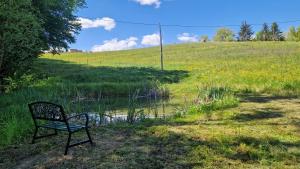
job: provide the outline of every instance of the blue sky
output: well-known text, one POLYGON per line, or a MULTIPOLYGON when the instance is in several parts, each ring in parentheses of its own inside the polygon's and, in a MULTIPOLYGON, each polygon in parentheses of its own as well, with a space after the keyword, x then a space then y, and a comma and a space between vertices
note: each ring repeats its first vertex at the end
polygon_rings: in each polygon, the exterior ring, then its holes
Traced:
MULTIPOLYGON (((300 14, 299 10, 300 0, 205 0, 87 0, 87 7, 79 10, 76 15, 79 17, 83 27, 79 35, 76 36, 77 40, 76 44, 71 44, 71 48, 97 51, 130 49, 133 48, 154 46, 158 44, 158 26, 154 25, 147 26, 122 23, 117 21, 127 21, 149 23, 160 23, 166 25, 195 25, 204 26, 227 25, 238 25, 245 20, 249 23, 262 23, 266 22, 300 20, 300 14)), ((202 35, 208 35, 211 39, 218 28, 206 28, 200 27, 196 28, 168 27, 162 26, 164 44, 191 42, 196 41, 202 35)), ((289 26, 300 26, 300 21, 292 23, 281 23, 279 24, 282 31, 287 31, 289 26)), ((227 27, 237 33, 240 27, 227 27)), ((260 30, 261 25, 252 27, 254 31, 260 30)))

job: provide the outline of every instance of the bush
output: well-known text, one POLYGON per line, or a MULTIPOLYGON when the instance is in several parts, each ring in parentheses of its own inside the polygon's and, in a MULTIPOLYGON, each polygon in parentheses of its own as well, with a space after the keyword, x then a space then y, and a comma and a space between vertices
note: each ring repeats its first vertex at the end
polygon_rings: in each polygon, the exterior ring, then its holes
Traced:
POLYGON ((4 80, 6 84, 4 88, 4 91, 7 93, 12 91, 23 87, 30 86, 34 80, 34 76, 31 74, 27 75, 27 74, 20 75, 22 76, 20 78, 17 74, 13 74, 15 75, 5 78, 4 80))
POLYGON ((22 72, 27 69, 27 66, 31 64, 33 59, 39 55, 41 51, 41 41, 40 36, 42 33, 42 28, 38 22, 38 18, 33 14, 30 0, 25 0, 13 1, 5 0, 0 6, 0 19, 1 23, 0 32, 0 84, 5 77, 11 76, 17 71, 22 72))

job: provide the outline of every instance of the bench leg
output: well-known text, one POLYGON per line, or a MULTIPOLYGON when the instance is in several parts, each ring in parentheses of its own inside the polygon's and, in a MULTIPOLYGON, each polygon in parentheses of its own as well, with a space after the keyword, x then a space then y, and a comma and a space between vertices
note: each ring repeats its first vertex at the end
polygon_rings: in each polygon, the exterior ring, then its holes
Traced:
POLYGON ((35 130, 32 141, 32 145, 33 144, 35 143, 35 139, 38 131, 38 128, 36 126, 35 130))
POLYGON ((66 146, 64 155, 67 155, 69 146, 70 144, 71 137, 71 133, 69 133, 68 138, 67 145, 66 146))
POLYGON ((39 127, 36 127, 32 141, 32 144, 34 144, 36 139, 41 139, 41 138, 53 136, 58 134, 56 129, 53 129, 56 131, 54 133, 46 135, 37 136, 38 128, 39 127))
POLYGON ((88 128, 84 129, 86 130, 87 135, 89 139, 89 141, 91 144, 92 146, 93 144, 90 134, 88 130, 88 128))
POLYGON ((64 155, 67 155, 68 154, 68 150, 71 146, 72 147, 86 143, 90 142, 91 145, 93 145, 93 144, 90 134, 88 130, 88 128, 84 129, 86 130, 86 133, 89 139, 90 140, 83 141, 76 143, 70 145, 71 137, 72 132, 69 132, 68 137, 67 143, 65 148, 65 152, 64 155))

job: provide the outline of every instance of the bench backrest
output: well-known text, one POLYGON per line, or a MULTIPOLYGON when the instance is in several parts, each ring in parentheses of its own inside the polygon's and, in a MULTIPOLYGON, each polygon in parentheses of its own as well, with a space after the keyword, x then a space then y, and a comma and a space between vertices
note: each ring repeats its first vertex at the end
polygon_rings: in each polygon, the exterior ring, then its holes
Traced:
POLYGON ((34 120, 36 119, 41 120, 58 121, 62 122, 66 122, 66 117, 62 106, 53 103, 47 102, 33 102, 35 103, 30 103, 28 106, 34 120))

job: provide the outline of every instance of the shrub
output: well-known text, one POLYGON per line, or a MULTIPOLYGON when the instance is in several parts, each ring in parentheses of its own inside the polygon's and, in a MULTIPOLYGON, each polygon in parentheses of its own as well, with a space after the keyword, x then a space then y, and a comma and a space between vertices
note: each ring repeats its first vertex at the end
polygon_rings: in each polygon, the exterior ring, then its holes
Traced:
POLYGON ((224 109, 238 106, 239 102, 239 99, 234 95, 233 91, 228 88, 224 87, 207 87, 199 89, 198 93, 198 97, 195 99, 193 104, 189 107, 188 112, 191 113, 208 113, 215 110, 220 110, 224 109))

